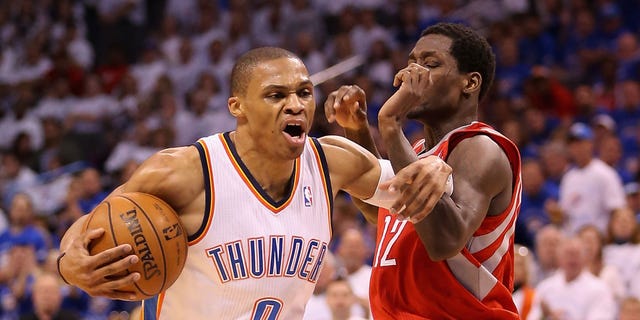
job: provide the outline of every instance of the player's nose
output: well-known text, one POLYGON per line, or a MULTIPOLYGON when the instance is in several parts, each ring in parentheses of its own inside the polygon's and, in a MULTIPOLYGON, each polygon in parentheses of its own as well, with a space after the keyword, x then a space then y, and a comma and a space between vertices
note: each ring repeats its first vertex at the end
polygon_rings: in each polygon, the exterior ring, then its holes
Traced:
POLYGON ((300 97, 296 94, 290 94, 287 98, 285 106, 285 112, 293 114, 297 114, 301 112, 305 109, 306 105, 305 104, 300 97))

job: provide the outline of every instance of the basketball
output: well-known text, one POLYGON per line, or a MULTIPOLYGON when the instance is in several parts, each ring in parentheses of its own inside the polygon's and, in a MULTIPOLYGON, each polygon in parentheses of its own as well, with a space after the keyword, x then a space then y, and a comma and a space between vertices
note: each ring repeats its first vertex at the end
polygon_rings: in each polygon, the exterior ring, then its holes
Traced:
POLYGON ((145 299, 161 293, 172 285, 180 274, 186 261, 188 247, 186 234, 175 211, 164 201, 152 195, 143 193, 133 192, 113 196, 102 202, 92 211, 83 229, 105 228, 105 232, 102 237, 93 241, 89 247, 90 254, 94 255, 105 250, 127 243, 131 245, 135 254, 139 257, 139 262, 125 270, 127 275, 135 271, 141 275, 140 279, 133 285, 121 288, 119 290, 136 292, 136 300, 145 299))

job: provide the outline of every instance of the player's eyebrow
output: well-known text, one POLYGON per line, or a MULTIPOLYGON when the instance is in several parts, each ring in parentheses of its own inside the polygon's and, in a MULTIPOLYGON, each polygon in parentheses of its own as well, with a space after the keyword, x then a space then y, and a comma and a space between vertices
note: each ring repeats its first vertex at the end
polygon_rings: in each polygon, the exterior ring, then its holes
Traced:
MULTIPOLYGON (((425 58, 431 56, 436 56, 437 54, 437 52, 433 50, 429 50, 431 51, 426 51, 420 52, 419 58, 425 58)), ((409 56, 408 58, 411 60, 417 60, 416 57, 415 53, 412 51, 409 56)))
MULTIPOLYGON (((270 84, 272 85, 268 85, 263 88, 263 91, 287 91, 291 90, 291 87, 283 85, 270 84)), ((313 86, 312 82, 309 80, 305 80, 298 83, 295 88, 305 87, 309 86, 313 86)))

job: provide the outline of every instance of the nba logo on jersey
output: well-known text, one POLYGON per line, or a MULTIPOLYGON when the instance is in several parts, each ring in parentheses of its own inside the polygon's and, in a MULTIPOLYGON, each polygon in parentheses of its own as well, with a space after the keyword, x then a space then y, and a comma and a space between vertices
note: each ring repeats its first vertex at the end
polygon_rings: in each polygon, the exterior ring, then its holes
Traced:
POLYGON ((312 203, 312 194, 311 187, 309 186, 305 186, 303 187, 303 191, 304 197, 303 195, 304 201, 305 208, 306 207, 311 207, 312 203))

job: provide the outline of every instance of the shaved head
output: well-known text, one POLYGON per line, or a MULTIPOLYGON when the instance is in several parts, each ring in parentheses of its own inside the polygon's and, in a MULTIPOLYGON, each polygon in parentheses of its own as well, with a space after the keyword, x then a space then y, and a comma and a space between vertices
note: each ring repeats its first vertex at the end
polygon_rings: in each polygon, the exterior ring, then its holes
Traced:
POLYGON ((245 53, 238 58, 231 72, 231 96, 245 95, 248 86, 249 80, 254 68, 262 62, 283 58, 291 58, 301 60, 295 54, 287 50, 275 47, 263 47, 259 48, 253 49, 245 53))

